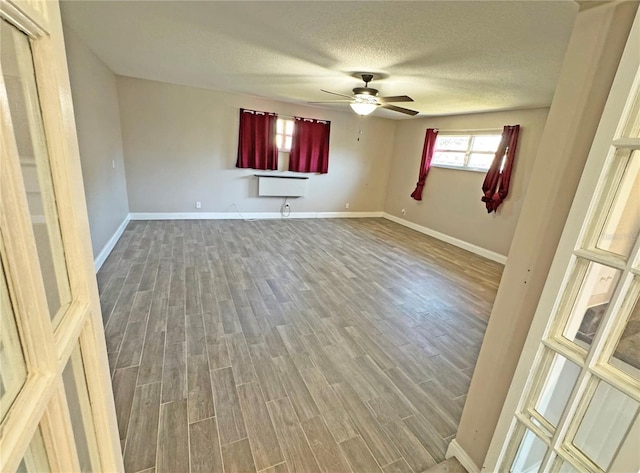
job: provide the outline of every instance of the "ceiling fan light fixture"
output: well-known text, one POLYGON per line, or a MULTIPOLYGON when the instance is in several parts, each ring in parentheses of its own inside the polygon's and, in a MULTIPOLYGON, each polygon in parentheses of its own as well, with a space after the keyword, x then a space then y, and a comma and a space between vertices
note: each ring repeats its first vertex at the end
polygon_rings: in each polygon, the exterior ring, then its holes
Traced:
POLYGON ((362 116, 370 115, 378 106, 378 104, 374 102, 356 102, 352 103, 349 103, 354 112, 362 116))

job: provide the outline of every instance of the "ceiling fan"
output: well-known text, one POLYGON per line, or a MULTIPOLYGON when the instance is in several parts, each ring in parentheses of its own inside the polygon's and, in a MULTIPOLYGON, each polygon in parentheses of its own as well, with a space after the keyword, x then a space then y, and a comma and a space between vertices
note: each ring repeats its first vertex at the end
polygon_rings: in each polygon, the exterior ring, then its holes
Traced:
POLYGON ((323 92, 347 98, 347 99, 323 101, 317 102, 308 102, 313 104, 336 103, 348 103, 356 113, 363 116, 372 113, 376 108, 380 107, 401 113, 413 116, 418 115, 418 111, 396 106, 390 104, 396 102, 413 102, 412 98, 406 95, 400 96, 378 97, 378 90, 367 86, 373 80, 374 74, 365 73, 360 75, 365 83, 364 87, 357 87, 353 89, 353 96, 321 89, 323 92))

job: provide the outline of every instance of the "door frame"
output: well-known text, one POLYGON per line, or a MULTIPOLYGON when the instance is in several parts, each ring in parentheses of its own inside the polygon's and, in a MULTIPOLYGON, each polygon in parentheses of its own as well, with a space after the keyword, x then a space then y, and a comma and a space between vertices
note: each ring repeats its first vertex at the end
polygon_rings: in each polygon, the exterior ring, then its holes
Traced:
POLYGON ((57 0, 0 0, 0 17, 28 35, 31 50, 42 119, 71 294, 71 300, 58 326, 54 328, 49 316, 21 174, 6 97, 1 102, 2 151, 0 171, 0 245, 28 373, 27 381, 0 427, 0 471, 12 471, 17 468, 36 431, 40 427, 51 468, 55 470, 80 470, 62 377, 62 373, 75 347, 79 346, 90 406, 89 413, 96 439, 99 468, 103 471, 124 471, 92 253, 89 228, 59 4, 57 0))
POLYGON ((515 414, 525 399, 529 387, 536 381, 533 369, 540 355, 540 347, 544 336, 549 327, 554 309, 559 302, 558 295, 567 278, 567 270, 571 263, 576 245, 582 236, 584 223, 591 209, 593 197, 601 182, 602 174, 612 143, 619 134, 626 118, 631 110, 632 104, 628 97, 634 97, 640 89, 640 11, 637 12, 597 130, 585 166, 578 188, 559 243, 524 346, 486 457, 482 469, 484 471, 508 471, 510 465, 504 465, 504 460, 510 457, 513 452, 509 441, 517 426, 515 414))

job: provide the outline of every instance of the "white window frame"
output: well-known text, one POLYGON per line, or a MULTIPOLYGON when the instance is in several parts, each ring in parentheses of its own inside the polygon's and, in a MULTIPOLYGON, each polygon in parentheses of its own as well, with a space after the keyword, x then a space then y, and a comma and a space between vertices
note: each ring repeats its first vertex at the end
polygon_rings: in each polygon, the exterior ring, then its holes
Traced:
POLYGON ((462 153, 462 150, 453 150, 438 148, 437 146, 439 137, 452 136, 469 137, 468 144, 465 154, 464 163, 462 166, 436 163, 432 161, 431 166, 441 168, 477 172, 486 173, 490 168, 469 167, 468 162, 472 153, 479 154, 495 155, 495 151, 476 151, 472 150, 475 137, 491 135, 501 136, 502 130, 496 129, 494 130, 489 130, 475 131, 471 130, 455 131, 440 131, 436 139, 436 147, 434 151, 434 155, 438 152, 449 152, 462 153))

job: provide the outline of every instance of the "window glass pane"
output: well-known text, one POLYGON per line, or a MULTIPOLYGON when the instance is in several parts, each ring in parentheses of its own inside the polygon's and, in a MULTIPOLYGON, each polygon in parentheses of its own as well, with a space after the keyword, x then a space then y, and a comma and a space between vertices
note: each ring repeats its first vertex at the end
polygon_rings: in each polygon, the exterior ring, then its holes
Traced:
POLYGON ((488 170, 494 158, 494 154, 488 154, 472 153, 469 158, 468 167, 482 169, 486 169, 488 170))
POLYGON ((575 384, 580 373, 580 367, 559 354, 555 354, 546 377, 544 384, 539 397, 534 408, 554 426, 557 426, 560 418, 575 384))
POLYGON ((40 429, 38 428, 35 433, 25 454, 17 470, 18 473, 45 473, 51 471, 45 448, 44 443, 40 429))
POLYGON ((501 135, 478 135, 473 138, 472 149, 474 151, 490 151, 494 153, 496 152, 501 140, 501 135))
POLYGON ((637 415, 631 427, 626 434, 625 438, 622 445, 617 452, 614 459, 609 467, 609 472, 640 472, 640 451, 639 447, 640 431, 640 416, 637 415))
POLYGON ((617 284, 620 278, 620 271, 613 268, 596 263, 589 263, 586 273, 582 281, 580 289, 574 302, 568 322, 563 331, 563 336, 586 349, 590 347, 599 326, 606 312, 617 284))
POLYGON ((637 300, 628 319, 622 334, 616 346, 614 353, 610 359, 610 363, 639 380, 640 378, 640 300, 637 300))
POLYGON ((638 402, 629 397, 620 391, 604 382, 600 381, 592 398, 585 414, 581 421, 574 439, 572 443, 595 463, 606 471, 634 419, 638 410, 638 402))
POLYGON ((455 150, 465 151, 468 149, 470 136, 461 136, 443 135, 439 135, 436 140, 436 150, 448 150, 457 151, 455 150))
POLYGON ((560 473, 580 473, 580 471, 569 463, 565 461, 559 460, 560 465, 559 465, 555 471, 559 472, 560 473))
POLYGON ((290 136, 286 136, 284 148, 286 149, 284 150, 289 150, 291 149, 292 141, 292 137, 290 136))
POLYGON ((83 472, 99 471, 100 466, 97 454, 97 445, 88 391, 79 344, 74 350, 63 372, 64 387, 71 418, 72 427, 76 444, 81 470, 83 472))
POLYGON ((547 450, 547 445, 532 432, 528 430, 526 430, 517 452, 516 456, 512 465, 510 471, 514 473, 531 472, 537 472, 542 463, 542 462, 547 450))
POLYGON ((278 134, 282 134, 283 132, 284 127, 283 120, 279 119, 277 119, 276 126, 276 130, 278 134))
POLYGON ((625 125, 622 132, 621 137, 626 138, 640 138, 640 94, 636 96, 633 105, 630 111, 628 121, 625 125))
POLYGON ((597 240, 596 247, 603 250, 627 257, 630 253, 640 233, 640 153, 634 151, 628 162, 623 176, 616 190, 612 205, 608 210, 604 226, 597 240))
POLYGON ((277 134, 279 135, 276 135, 276 145, 279 149, 283 147, 282 146, 283 137, 281 134, 277 134))
POLYGON ((286 131, 285 131, 287 135, 291 135, 293 134, 294 122, 293 120, 287 120, 286 123, 286 131))
POLYGON ((14 129, 37 249, 50 314, 52 319, 62 306, 70 302, 70 290, 63 250, 48 155, 39 104, 29 41, 27 36, 3 20, 0 20, 0 55, 12 122, 14 129))
POLYGON ((0 421, 3 420, 9 409, 18 395, 27 378, 26 365, 17 329, 15 315, 8 288, 4 267, 0 263, 0 388, 0 421))
POLYGON ((465 157, 465 153, 449 152, 441 152, 435 151, 432 161, 432 164, 437 164, 451 166, 456 166, 460 167, 464 166, 465 157))

